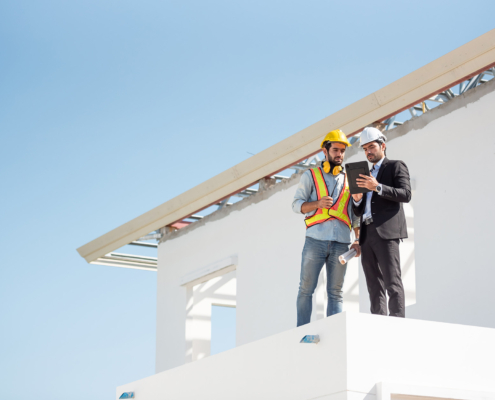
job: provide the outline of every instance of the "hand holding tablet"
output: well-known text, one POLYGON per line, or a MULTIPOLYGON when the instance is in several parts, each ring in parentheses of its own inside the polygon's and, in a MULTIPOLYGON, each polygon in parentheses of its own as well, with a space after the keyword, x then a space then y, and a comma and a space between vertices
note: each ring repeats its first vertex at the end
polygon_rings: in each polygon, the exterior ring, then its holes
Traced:
POLYGON ((361 188, 364 188, 369 190, 370 191, 376 191, 379 184, 375 177, 371 175, 367 176, 362 174, 360 174, 356 181, 357 181, 357 185, 361 188))
POLYGON ((361 162, 349 163, 345 165, 349 187, 350 192, 353 196, 355 194, 366 193, 370 191, 370 190, 364 187, 358 186, 357 179, 364 179, 359 174, 367 176, 365 177, 370 177, 370 173, 368 164, 365 160, 361 162))

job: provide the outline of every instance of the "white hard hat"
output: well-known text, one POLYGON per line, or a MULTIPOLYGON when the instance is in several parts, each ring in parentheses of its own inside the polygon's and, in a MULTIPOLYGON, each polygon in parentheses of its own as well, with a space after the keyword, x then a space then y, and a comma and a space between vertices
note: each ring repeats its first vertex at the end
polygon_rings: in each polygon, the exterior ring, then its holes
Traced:
POLYGON ((360 146, 362 146, 368 143, 378 140, 386 141, 386 137, 383 135, 381 131, 376 128, 370 127, 366 127, 363 131, 360 136, 360 146))

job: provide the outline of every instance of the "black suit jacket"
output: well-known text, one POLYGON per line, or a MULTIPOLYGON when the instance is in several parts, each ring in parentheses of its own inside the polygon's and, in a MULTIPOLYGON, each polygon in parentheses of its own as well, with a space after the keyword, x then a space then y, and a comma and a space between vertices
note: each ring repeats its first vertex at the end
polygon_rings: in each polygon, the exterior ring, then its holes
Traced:
MULTIPOLYGON (((385 157, 381 165, 377 176, 377 180, 382 186, 382 193, 380 196, 377 192, 373 192, 371 202, 371 208, 373 223, 376 227, 378 233, 381 238, 386 240, 395 239, 407 238, 407 227, 404 213, 402 203, 408 203, 411 199, 411 190, 410 179, 408 169, 404 162, 397 160, 390 160, 385 157)), ((356 206, 353 201, 353 210, 356 216, 360 216, 361 226, 366 204, 366 193, 365 193, 360 204, 356 206)), ((365 238, 360 234, 360 244, 365 238)))

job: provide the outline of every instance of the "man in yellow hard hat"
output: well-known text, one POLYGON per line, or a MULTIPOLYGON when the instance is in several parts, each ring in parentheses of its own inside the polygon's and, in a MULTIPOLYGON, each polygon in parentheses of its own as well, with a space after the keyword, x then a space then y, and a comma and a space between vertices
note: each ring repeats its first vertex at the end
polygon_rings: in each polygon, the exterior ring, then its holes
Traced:
POLYGON ((349 250, 349 244, 360 256, 360 249, 357 239, 351 245, 351 234, 353 227, 355 232, 355 238, 359 238, 359 218, 355 217, 352 210, 351 198, 346 177, 342 165, 347 147, 351 146, 345 134, 340 130, 334 130, 326 135, 321 145, 326 160, 320 165, 305 172, 302 176, 292 204, 293 212, 305 214, 306 234, 305 244, 303 249, 299 290, 297 298, 297 327, 310 322, 312 310, 312 299, 322 267, 326 264, 328 301, 327 316, 342 312, 343 298, 342 289, 346 271, 346 264, 342 265, 339 261, 338 257, 349 250))

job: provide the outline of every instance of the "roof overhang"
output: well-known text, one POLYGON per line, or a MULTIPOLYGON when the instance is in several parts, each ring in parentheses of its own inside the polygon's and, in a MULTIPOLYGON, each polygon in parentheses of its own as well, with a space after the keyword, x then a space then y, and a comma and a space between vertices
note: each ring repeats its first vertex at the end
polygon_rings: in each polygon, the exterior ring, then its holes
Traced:
POLYGON ((177 222, 226 198, 233 194, 251 186, 264 177, 271 176, 319 151, 319 147, 322 137, 331 130, 339 128, 353 136, 366 126, 376 121, 382 121, 495 65, 495 29, 494 29, 394 82, 293 135, 210 179, 155 208, 76 249, 87 262, 93 262, 113 251, 153 231, 177 222))

